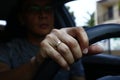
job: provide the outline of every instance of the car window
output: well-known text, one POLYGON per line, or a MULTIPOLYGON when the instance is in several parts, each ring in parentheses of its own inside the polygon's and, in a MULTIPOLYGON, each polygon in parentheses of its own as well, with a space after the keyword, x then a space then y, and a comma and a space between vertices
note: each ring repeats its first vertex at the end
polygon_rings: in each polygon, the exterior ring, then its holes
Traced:
MULTIPOLYGON (((119 8, 119 4, 117 4, 117 3, 113 1, 113 3, 109 4, 110 3, 109 0, 104 2, 103 0, 103 2, 99 0, 90 0, 90 3, 88 0, 74 0, 76 1, 72 1, 65 4, 66 7, 73 18, 76 24, 76 26, 88 27, 92 27, 99 24, 110 23, 120 23, 120 20, 117 19, 120 19, 120 17, 119 12, 120 12, 119 8), (86 2, 87 1, 87 4, 86 2), (105 7, 106 6, 108 7, 105 7)), ((120 57, 120 38, 110 38, 112 39, 108 39, 100 41, 94 44, 97 44, 101 46, 105 51, 105 53, 114 55, 119 55, 120 57)))
POLYGON ((76 0, 69 2, 64 5, 68 8, 68 9, 71 14, 74 15, 74 19, 76 23, 77 26, 82 26, 86 25, 87 21, 90 19, 90 15, 95 11, 96 0, 89 0, 91 1, 87 0, 76 0), (87 5, 89 6, 86 6, 87 5))
POLYGON ((120 38, 112 38, 104 40, 103 40, 97 43, 102 46, 106 53, 113 55, 117 55, 120 56, 120 38))

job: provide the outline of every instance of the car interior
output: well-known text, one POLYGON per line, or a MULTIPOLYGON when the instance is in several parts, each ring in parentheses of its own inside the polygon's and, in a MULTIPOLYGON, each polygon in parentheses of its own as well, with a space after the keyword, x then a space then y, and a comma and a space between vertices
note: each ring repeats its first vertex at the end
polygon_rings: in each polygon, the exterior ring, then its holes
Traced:
MULTIPOLYGON (((98 78, 108 75, 120 75, 120 57, 118 56, 101 53, 96 55, 86 56, 82 58, 82 62, 85 70, 85 76, 86 80, 96 80, 98 78)), ((22 37, 24 33, 26 31, 18 27, 16 28, 17 23, 14 19, 15 11, 15 5, 16 7, 19 1, 17 0, 0 0, 0 18, 1 20, 5 20, 7 21, 7 25, 5 26, 5 30, 1 32, 0 33, 0 42, 2 43, 7 41, 11 39, 16 37, 17 36, 22 37), (13 24, 14 21, 14 26, 13 24)), ((98 41, 109 38, 114 37, 120 37, 120 24, 105 24, 101 25, 98 25, 91 28, 85 28, 86 31, 88 35, 90 42, 90 44, 92 44, 98 41)), ((55 14, 55 26, 58 28, 76 26, 74 21, 72 17, 64 5, 66 3, 73 0, 55 0, 56 8, 57 8, 55 14)), ((51 62, 47 61, 46 62, 42 67, 45 69, 42 69, 40 74, 42 74, 42 76, 36 76, 39 77, 44 77, 44 80, 52 80, 52 79, 57 71, 58 71, 59 67, 57 64, 55 64, 51 59, 51 62), (49 67, 50 69, 48 69, 48 65, 49 67), (44 66, 46 66, 47 64, 47 67, 44 66), (45 76, 47 75, 48 77, 45 76)), ((35 79, 37 80, 37 78, 35 79)))

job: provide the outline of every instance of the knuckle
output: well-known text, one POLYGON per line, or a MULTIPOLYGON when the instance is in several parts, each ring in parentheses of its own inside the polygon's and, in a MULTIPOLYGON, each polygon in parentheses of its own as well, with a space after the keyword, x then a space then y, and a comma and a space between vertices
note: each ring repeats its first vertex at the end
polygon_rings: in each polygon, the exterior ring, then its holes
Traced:
POLYGON ((69 48, 67 47, 63 47, 65 48, 61 48, 60 52, 63 52, 65 56, 66 54, 67 56, 68 51, 69 53, 69 48))
POLYGON ((52 32, 53 34, 59 36, 57 35, 61 35, 66 32, 63 31, 65 30, 59 29, 61 30, 55 29, 53 29, 52 32))
POLYGON ((69 40, 68 43, 71 48, 73 48, 77 46, 78 44, 78 43, 74 38, 73 40, 69 40))
POLYGON ((78 27, 75 29, 82 31, 84 31, 84 28, 82 27, 78 27))
POLYGON ((45 39, 52 39, 53 38, 52 34, 48 34, 48 36, 47 34, 45 39))
POLYGON ((54 29, 53 28, 52 33, 59 33, 59 30, 58 29, 54 29))
POLYGON ((80 33, 85 32, 84 28, 81 27, 77 27, 76 30, 77 33, 80 33))
POLYGON ((40 46, 44 47, 45 45, 46 47, 46 41, 44 39, 40 44, 40 46))

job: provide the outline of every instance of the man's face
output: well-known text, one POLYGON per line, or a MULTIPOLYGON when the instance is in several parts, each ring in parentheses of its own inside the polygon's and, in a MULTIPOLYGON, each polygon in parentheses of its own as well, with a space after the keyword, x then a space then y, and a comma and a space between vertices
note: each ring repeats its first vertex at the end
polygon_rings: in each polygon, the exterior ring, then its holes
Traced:
POLYGON ((28 29, 29 32, 36 35, 44 36, 50 32, 53 28, 54 24, 54 19, 53 8, 51 4, 50 5, 51 0, 27 0, 26 4, 27 4, 26 8, 24 9, 27 9, 23 11, 23 14, 22 19, 25 25, 28 29))

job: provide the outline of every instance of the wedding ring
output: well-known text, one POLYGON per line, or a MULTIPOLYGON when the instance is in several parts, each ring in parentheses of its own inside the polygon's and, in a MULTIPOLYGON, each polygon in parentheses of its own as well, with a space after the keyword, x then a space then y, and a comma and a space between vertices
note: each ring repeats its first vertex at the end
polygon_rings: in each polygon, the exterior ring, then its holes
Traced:
POLYGON ((63 42, 58 41, 56 45, 56 47, 57 47, 63 42))

